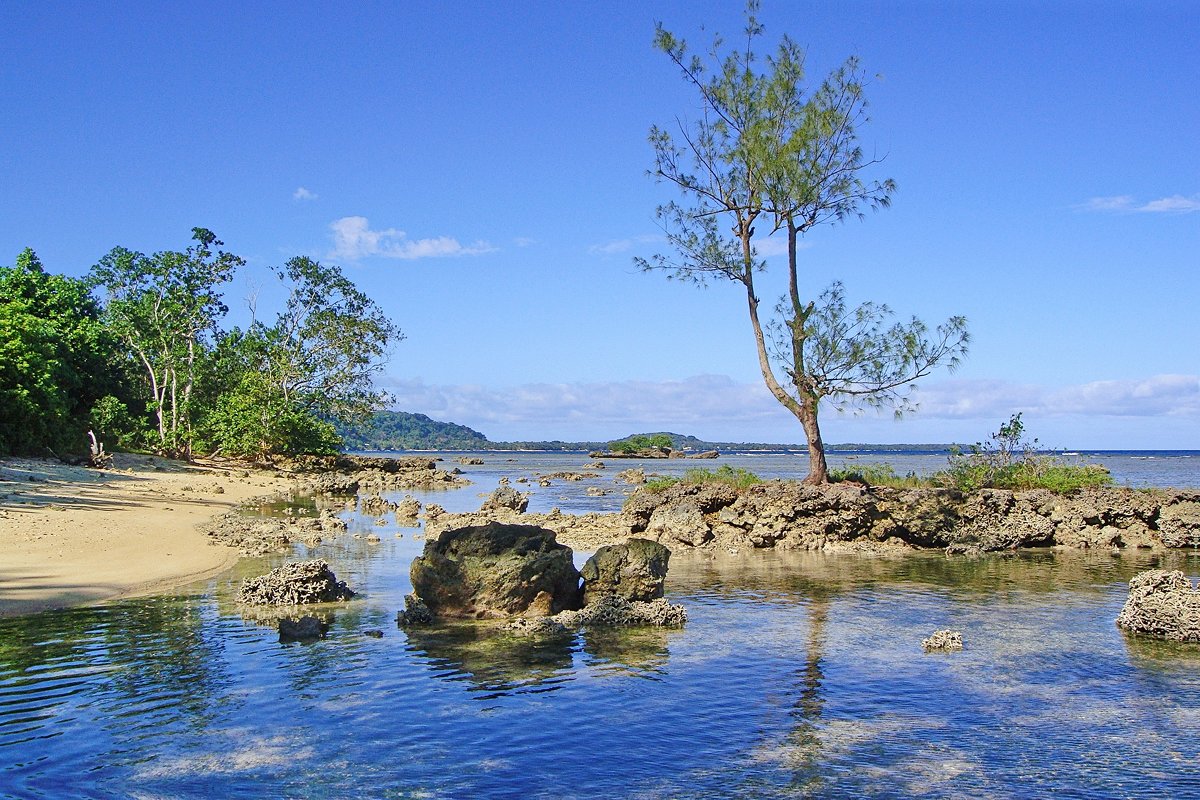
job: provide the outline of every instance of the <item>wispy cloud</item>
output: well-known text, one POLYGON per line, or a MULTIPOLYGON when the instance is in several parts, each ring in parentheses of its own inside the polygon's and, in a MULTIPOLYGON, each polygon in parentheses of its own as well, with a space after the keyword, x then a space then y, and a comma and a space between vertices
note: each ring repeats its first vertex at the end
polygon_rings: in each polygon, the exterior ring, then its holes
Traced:
POLYGON ((492 252, 496 249, 486 242, 478 241, 470 245, 463 245, 457 239, 447 236, 419 239, 410 239, 405 232, 394 228, 372 231, 367 218, 360 216, 348 216, 334 221, 330 226, 335 244, 329 257, 352 261, 367 257, 378 257, 409 260, 427 258, 477 255, 492 252))
MULTIPOLYGON (((666 430, 732 440, 794 441, 801 437, 797 424, 760 383, 740 383, 724 375, 703 375, 675 381, 627 381, 584 383, 543 383, 506 387, 471 385, 430 386, 419 380, 396 380, 385 386, 396 398, 396 407, 475 427, 497 438, 543 438, 557 436, 582 439, 601 439, 639 431, 666 430)), ((1200 375, 1160 375, 1144 379, 1099 381, 1063 387, 1051 387, 994 380, 951 380, 923 385, 916 395, 920 410, 908 418, 912 422, 923 422, 984 432, 1017 411, 1042 419, 1095 418, 1132 418, 1200 421, 1200 375)), ((827 411, 825 417, 850 441, 858 424, 853 418, 827 411)), ((861 422, 864 429, 873 425, 870 414, 861 422)))
POLYGON ((663 241, 663 237, 659 235, 647 234, 624 239, 613 240, 608 242, 588 246, 588 253, 595 255, 618 255, 630 252, 639 246, 663 241))
POLYGON ((300 186, 293 192, 292 196, 294 200, 303 201, 312 201, 318 199, 318 195, 305 187, 300 186))
POLYGON ((1200 211, 1200 194, 1188 197, 1179 194, 1145 202, 1141 202, 1128 195, 1091 198, 1080 206, 1081 210, 1106 213, 1155 213, 1180 214, 1200 211))

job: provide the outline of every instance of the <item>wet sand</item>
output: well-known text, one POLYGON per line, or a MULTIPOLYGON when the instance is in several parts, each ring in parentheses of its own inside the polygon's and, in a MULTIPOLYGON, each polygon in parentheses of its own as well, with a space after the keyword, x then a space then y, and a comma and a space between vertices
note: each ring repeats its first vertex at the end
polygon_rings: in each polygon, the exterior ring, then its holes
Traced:
POLYGON ((158 591, 213 576, 230 568, 238 559, 238 551, 212 542, 201 530, 200 525, 248 500, 286 490, 292 481, 285 475, 213 463, 189 464, 146 456, 117 454, 112 469, 98 470, 41 459, 0 459, 0 616, 12 616, 158 591))

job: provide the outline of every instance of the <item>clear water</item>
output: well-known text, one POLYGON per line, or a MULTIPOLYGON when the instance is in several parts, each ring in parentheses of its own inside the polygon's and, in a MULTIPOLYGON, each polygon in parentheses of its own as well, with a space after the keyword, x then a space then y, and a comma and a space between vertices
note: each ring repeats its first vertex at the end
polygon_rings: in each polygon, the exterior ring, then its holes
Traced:
MULTIPOLYGON (((328 639, 310 644, 281 643, 272 622, 242 617, 232 599, 243 576, 262 573, 277 560, 244 562, 235 573, 187 592, 0 621, 0 797, 588 798, 823 797, 1200 797, 1200 648, 1127 639, 1114 626, 1131 575, 1155 565, 1200 575, 1200 555, 1037 553, 969 559, 927 554, 896 558, 774 553, 727 555, 676 553, 667 585, 671 601, 686 605, 691 619, 684 630, 576 634, 540 641, 500 635, 470 623, 405 634, 393 621, 408 586, 407 565, 420 550, 419 531, 348 514, 352 532, 381 534, 379 545, 347 536, 300 556, 325 556, 361 598, 323 610, 332 624, 328 639), (957 654, 924 654, 919 641, 942 626, 962 630, 966 648, 957 654)), ((477 484, 454 492, 418 495, 454 510, 473 509, 499 479, 582 467, 579 457, 485 454, 486 465, 463 468, 477 484)), ((613 464, 599 478, 536 490, 532 505, 585 511, 622 499, 613 464), (612 491, 604 497, 586 497, 588 484, 612 491)), ((654 464, 660 471, 696 465, 654 464)))

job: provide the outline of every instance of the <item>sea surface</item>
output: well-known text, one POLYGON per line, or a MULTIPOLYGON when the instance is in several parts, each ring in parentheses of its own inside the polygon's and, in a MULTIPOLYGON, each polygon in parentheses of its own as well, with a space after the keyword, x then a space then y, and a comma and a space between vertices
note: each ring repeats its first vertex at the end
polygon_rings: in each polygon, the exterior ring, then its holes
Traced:
MULTIPOLYGON (((1128 638, 1114 626, 1132 574, 1156 566, 1200 575, 1198 552, 1109 554, 1033 552, 969 558, 927 553, 898 557, 755 552, 741 554, 678 552, 672 556, 668 598, 687 607, 690 622, 682 630, 587 631, 543 639, 520 638, 468 623, 404 632, 393 621, 409 589, 408 566, 422 548, 421 531, 342 510, 351 532, 313 549, 300 545, 291 557, 245 560, 229 575, 174 593, 0 621, 0 798, 725 798, 958 797, 1200 798, 1200 647, 1128 638), (281 642, 273 618, 239 608, 233 600, 242 579, 298 557, 323 557, 360 596, 348 603, 320 607, 331 626, 327 638, 308 644, 281 642), (919 643, 936 629, 961 630, 966 648, 952 654, 925 654, 919 643)), ((503 477, 532 494, 531 510, 613 510, 629 490, 614 474, 633 465, 664 474, 728 464, 766 476, 802 477, 804 458, 786 454, 729 455, 709 462, 609 462, 605 469, 585 470, 586 454, 479 453, 442 455, 475 483, 464 489, 410 494, 453 510, 474 510, 503 477), (539 487, 535 477, 567 470, 596 476, 539 487), (483 465, 457 465, 459 455, 484 459, 483 465)), ((1200 487, 1200 453, 1085 454, 1106 464, 1119 484, 1200 487)), ((865 453, 831 458, 894 463, 897 472, 940 470, 945 455, 865 453)), ((260 508, 263 514, 316 514, 311 497, 260 508)))

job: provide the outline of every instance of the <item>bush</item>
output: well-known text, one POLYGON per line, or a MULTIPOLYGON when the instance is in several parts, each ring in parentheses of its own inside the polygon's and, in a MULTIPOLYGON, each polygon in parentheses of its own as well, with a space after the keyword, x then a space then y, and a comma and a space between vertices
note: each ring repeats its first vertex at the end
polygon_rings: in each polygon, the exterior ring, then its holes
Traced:
POLYGON ((957 451, 951 454, 949 468, 932 476, 933 484, 966 491, 988 488, 1015 490, 1044 489, 1061 493, 1076 489, 1107 486, 1113 483, 1107 468, 1097 464, 1071 464, 1059 457, 1037 452, 1038 439, 1023 441, 1024 427, 1018 412, 985 443, 975 443, 967 452, 957 451))
POLYGON ((655 493, 664 491, 672 486, 681 483, 692 485, 702 485, 714 483, 720 483, 728 485, 740 490, 761 482, 761 478, 748 470, 724 465, 715 470, 711 470, 703 468, 695 468, 687 470, 683 477, 660 476, 647 482, 644 488, 648 491, 655 493))
POLYGON ((830 482, 854 482, 872 486, 886 486, 898 488, 915 488, 929 485, 928 481, 921 479, 913 471, 904 476, 899 476, 890 464, 882 463, 869 463, 830 470, 828 474, 830 482))

